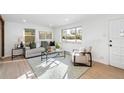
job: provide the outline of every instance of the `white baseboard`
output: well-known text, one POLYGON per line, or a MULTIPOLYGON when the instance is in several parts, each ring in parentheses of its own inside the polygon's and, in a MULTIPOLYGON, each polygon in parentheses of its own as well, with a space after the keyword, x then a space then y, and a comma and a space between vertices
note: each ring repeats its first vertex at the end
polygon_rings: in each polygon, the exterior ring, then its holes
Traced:
POLYGON ((93 59, 94 62, 101 63, 106 65, 110 65, 108 63, 97 60, 95 60, 93 59))
POLYGON ((12 56, 5 56, 3 57, 0 58, 3 59, 11 57, 12 56))

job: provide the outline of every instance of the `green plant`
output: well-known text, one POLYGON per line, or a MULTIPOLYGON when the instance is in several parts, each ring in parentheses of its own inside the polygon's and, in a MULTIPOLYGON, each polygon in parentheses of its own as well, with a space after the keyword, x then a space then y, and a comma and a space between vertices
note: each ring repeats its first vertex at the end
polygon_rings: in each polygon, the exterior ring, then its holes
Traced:
POLYGON ((55 47, 57 48, 55 49, 59 49, 60 47, 59 43, 56 43, 55 47))
POLYGON ((29 46, 30 46, 31 49, 36 48, 36 43, 35 42, 31 42, 29 46))

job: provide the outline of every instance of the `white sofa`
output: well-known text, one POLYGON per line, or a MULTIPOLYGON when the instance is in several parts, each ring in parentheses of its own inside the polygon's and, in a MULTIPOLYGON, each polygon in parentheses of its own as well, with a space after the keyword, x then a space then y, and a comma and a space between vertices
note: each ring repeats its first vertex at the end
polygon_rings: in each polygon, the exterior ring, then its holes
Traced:
POLYGON ((38 56, 42 55, 41 54, 41 52, 45 52, 45 48, 43 47, 38 47, 40 48, 29 49, 31 48, 26 48, 25 51, 25 58, 30 58, 38 56))

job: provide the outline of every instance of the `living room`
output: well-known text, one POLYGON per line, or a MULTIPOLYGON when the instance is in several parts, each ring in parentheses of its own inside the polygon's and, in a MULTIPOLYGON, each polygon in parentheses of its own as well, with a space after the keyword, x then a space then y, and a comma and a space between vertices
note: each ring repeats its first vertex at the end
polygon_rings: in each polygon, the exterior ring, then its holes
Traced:
POLYGON ((40 92, 49 93, 84 93, 101 93, 99 92, 106 93, 106 92, 113 93, 119 92, 120 93, 124 93, 123 87, 124 81, 124 43, 124 9, 123 0, 1 0, 0 5, 0 92, 7 93, 17 93, 17 92, 21 93, 25 92, 30 93, 42 93, 40 92))
MULTIPOLYGON (((9 78, 9 79, 14 78, 14 79, 19 78, 31 78, 28 76, 36 77, 34 78, 57 79, 68 78, 72 79, 85 78, 124 78, 124 74, 122 74, 124 70, 123 58, 121 57, 122 61, 115 60, 122 55, 119 55, 117 58, 112 56, 111 47, 111 39, 112 39, 111 35, 115 35, 115 34, 109 34, 112 32, 109 30, 117 28, 121 26, 113 26, 121 23, 117 23, 123 21, 124 15, 122 14, 115 15, 107 14, 70 14, 3 14, 1 15, 4 22, 4 34, 5 40, 3 40, 5 44, 4 45, 4 56, 1 57, 4 62, 0 64, 6 66, 0 69, 5 73, 4 69, 8 70, 7 74, 2 73, 0 78, 4 79, 9 78), (19 68, 15 66, 19 64, 25 64, 29 71, 24 71, 20 72, 24 67, 19 68), (74 52, 75 49, 84 54, 81 57, 74 52), (78 65, 75 65, 76 61, 80 61, 78 65), (97 73, 92 71, 98 69, 97 73), (107 73, 102 76, 101 74, 105 72, 107 73), (93 76, 87 73, 94 73, 93 76), (10 66, 14 63, 16 62, 16 65, 10 66), (50 70, 51 66, 55 69, 50 70), (59 66, 54 68, 55 64, 59 66), (87 60, 87 56, 91 58, 87 60), (38 69, 34 67, 40 66, 38 69), (9 72, 9 69, 11 73, 12 71, 12 76, 9 72), (61 64, 62 61, 65 64, 61 64), (17 76, 15 76, 19 73, 21 73, 17 76), (9 66, 11 67, 6 68, 9 66), (101 70, 101 72, 98 71, 101 70)), ((123 38, 123 31, 121 31, 121 37, 119 38, 123 38)), ((117 30, 122 30, 122 27, 117 30)), ((119 52, 112 50, 117 53, 119 52)), ((115 33, 117 34, 116 30, 115 33)), ((120 53, 123 54, 123 52, 120 53)))

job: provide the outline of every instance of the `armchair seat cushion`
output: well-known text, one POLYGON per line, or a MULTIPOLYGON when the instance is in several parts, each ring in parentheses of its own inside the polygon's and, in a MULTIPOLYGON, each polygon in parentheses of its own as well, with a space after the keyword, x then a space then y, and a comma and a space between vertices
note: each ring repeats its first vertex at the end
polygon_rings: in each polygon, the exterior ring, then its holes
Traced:
POLYGON ((78 63, 79 64, 85 64, 87 66, 92 66, 92 57, 91 52, 91 48, 90 46, 88 50, 84 49, 84 51, 76 50, 78 49, 74 50, 73 49, 72 56, 72 61, 74 64, 74 65, 78 63))
POLYGON ((75 58, 75 63, 87 63, 88 61, 88 55, 86 54, 84 55, 83 53, 79 52, 73 52, 72 55, 72 62, 74 62, 74 56, 75 58))

